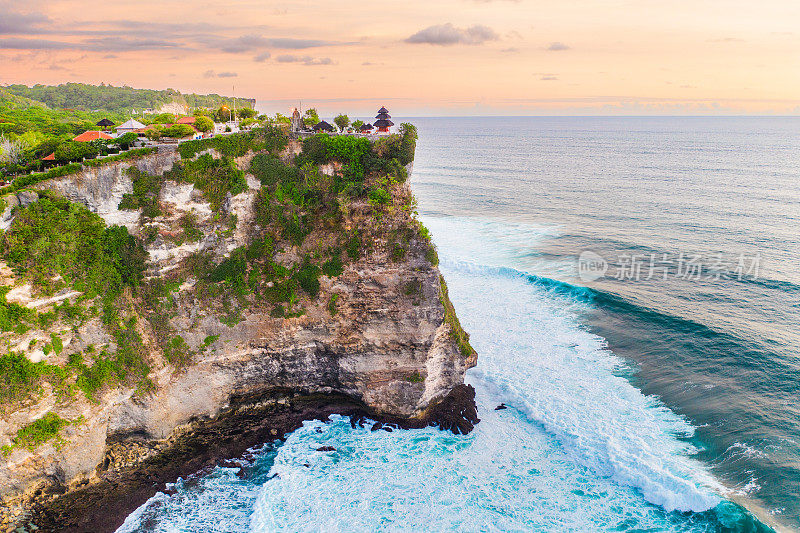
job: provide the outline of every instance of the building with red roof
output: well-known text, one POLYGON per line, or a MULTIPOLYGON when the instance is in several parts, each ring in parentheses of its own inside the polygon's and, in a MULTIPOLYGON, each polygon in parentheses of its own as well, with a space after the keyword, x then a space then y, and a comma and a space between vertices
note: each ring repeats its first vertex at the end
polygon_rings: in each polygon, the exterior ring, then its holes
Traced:
POLYGON ((196 117, 192 116, 186 116, 179 118, 176 123, 179 124, 193 125, 196 121, 196 117))
POLYGON ((88 130, 72 139, 73 141, 82 142, 89 142, 100 139, 110 140, 114 138, 106 133, 100 131, 88 130))

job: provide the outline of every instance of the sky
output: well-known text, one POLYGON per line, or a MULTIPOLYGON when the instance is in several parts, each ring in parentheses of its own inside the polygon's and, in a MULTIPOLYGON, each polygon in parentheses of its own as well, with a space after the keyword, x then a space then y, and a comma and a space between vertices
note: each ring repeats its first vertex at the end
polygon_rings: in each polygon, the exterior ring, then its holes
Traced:
POLYGON ((0 83, 53 84, 73 81, 203 93, 211 92, 256 98, 261 111, 285 113, 295 106, 316 107, 324 114, 371 115, 381 104, 402 115, 497 115, 800 114, 800 3, 796 0, 410 0, 398 1, 313 0, 297 1, 227 0, 223 2, 172 0, 103 1, 65 0, 0 0, 0 83))

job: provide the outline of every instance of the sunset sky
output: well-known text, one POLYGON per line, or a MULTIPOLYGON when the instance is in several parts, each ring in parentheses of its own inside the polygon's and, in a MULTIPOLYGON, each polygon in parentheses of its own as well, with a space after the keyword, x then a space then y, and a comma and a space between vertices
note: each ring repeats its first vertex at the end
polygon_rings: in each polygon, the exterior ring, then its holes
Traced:
POLYGON ((183 92, 220 93, 257 98, 261 110, 285 112, 300 101, 328 113, 370 114, 379 104, 406 115, 674 114, 800 114, 800 3, 796 0, 550 0, 331 1, 327 0, 288 1, 238 0, 219 2, 168 0, 106 1, 60 0, 0 1, 0 83, 51 84, 76 81, 161 89, 171 87, 183 92))

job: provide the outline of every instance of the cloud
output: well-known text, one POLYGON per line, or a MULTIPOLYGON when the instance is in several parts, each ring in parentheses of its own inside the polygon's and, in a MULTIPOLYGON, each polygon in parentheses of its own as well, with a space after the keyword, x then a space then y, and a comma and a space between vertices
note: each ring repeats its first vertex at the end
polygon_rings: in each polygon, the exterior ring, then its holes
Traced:
POLYGON ((554 76, 541 76, 540 79, 542 81, 557 81, 558 79, 558 77, 554 76))
POLYGON ((227 78, 238 77, 238 73, 235 72, 225 71, 217 73, 213 70, 208 70, 203 73, 203 78, 227 78))
POLYGON ((268 52, 264 52, 254 57, 253 60, 256 62, 263 62, 270 58, 272 53, 268 52))
POLYGON ((519 49, 514 47, 510 47, 510 48, 501 49, 500 52, 505 53, 518 53, 519 51, 519 49))
POLYGON ((67 49, 76 47, 73 44, 65 42, 41 39, 4 38, 6 39, 0 39, 0 49, 33 50, 46 50, 67 49))
POLYGON ((405 42, 413 44, 428 44, 444 46, 459 44, 478 45, 488 41, 497 40, 499 37, 497 33, 489 27, 481 25, 474 25, 465 29, 457 28, 450 23, 439 25, 434 25, 419 31, 406 39, 405 42))
POLYGON ((0 34, 35 34, 44 33, 47 31, 39 26, 53 21, 44 14, 38 13, 33 13, 25 14, 12 12, 5 6, 0 3, 0 34))
POLYGON ((281 55, 275 59, 280 63, 301 63, 308 66, 323 65, 331 65, 335 63, 328 57, 322 58, 314 58, 310 56, 281 55))
POLYGON ((254 49, 268 46, 268 40, 258 35, 245 35, 237 38, 228 40, 216 45, 218 47, 224 52, 231 53, 238 53, 251 51, 254 49))
POLYGON ((142 50, 167 49, 181 48, 183 46, 176 42, 159 39, 136 39, 112 37, 104 37, 84 40, 83 44, 76 47, 80 49, 115 52, 120 52, 142 50))
POLYGON ((296 50, 327 46, 333 46, 340 45, 345 43, 312 39, 280 38, 266 38, 260 35, 254 34, 241 36, 237 38, 224 40, 216 42, 212 41, 212 45, 227 53, 236 53, 249 52, 261 48, 276 48, 281 49, 296 50))
POLYGON ((309 39, 281 38, 271 38, 273 39, 268 39, 269 45, 274 48, 289 49, 305 49, 317 47, 332 46, 342 45, 347 43, 328 41, 309 39))
POLYGON ((87 51, 110 52, 118 52, 142 50, 167 49, 181 48, 180 44, 169 41, 149 39, 130 39, 109 37, 89 39, 79 42, 71 42, 42 39, 26 39, 14 37, 10 38, 0 39, 0 49, 39 50, 63 50, 70 49, 87 51))
POLYGON ((571 48, 567 45, 561 42, 551 42, 547 48, 548 51, 565 51, 570 49, 571 48))

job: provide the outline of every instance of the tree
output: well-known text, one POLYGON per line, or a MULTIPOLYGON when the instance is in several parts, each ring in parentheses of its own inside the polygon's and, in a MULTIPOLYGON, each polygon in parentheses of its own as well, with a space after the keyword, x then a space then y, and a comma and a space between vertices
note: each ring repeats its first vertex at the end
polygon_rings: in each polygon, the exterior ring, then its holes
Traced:
POLYGON ((198 131, 202 132, 206 132, 210 131, 214 129, 214 122, 209 118, 205 116, 198 116, 195 121, 194 126, 198 131))
POLYGON ((87 157, 97 156, 98 151, 88 143, 84 143, 73 141, 67 141, 58 146, 55 151, 55 160, 62 162, 80 161, 87 157))
POLYGON ((303 121, 306 126, 312 126, 320 122, 320 118, 317 112, 316 108, 310 108, 305 111, 303 121))
POLYGON ((152 123, 167 124, 171 124, 176 122, 176 118, 174 114, 168 113, 162 113, 152 117, 152 123))
POLYGON ((257 113, 256 113, 255 109, 246 107, 244 107, 240 109, 237 109, 237 117, 240 118, 246 119, 247 118, 251 118, 255 117, 257 113))
POLYGON ((364 123, 362 120, 358 119, 352 122, 352 127, 356 130, 358 131, 364 124, 364 123))
POLYGON ((131 132, 129 132, 122 135, 116 139, 116 143, 121 149, 126 150, 135 143, 136 143, 138 139, 138 134, 131 132))
POLYGON ((227 106, 223 105, 218 109, 216 114, 219 121, 222 122, 228 122, 231 118, 231 111, 227 106))
POLYGON ((162 135, 167 137, 176 138, 181 138, 193 135, 195 129, 190 126, 185 124, 174 124, 162 131, 162 135))
POLYGON ((344 131, 350 124, 350 120, 348 116, 344 114, 340 114, 334 118, 334 122, 340 131, 344 131))

